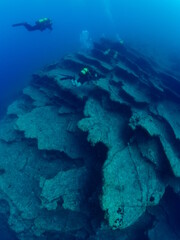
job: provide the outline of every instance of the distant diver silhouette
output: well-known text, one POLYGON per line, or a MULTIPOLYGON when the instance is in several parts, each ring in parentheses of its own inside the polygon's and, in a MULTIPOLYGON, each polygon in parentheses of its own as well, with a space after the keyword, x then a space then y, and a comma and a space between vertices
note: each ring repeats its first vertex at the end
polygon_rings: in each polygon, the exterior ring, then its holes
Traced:
POLYGON ((37 31, 35 30, 43 31, 47 29, 52 30, 52 21, 48 18, 42 18, 35 22, 35 25, 31 25, 25 22, 21 23, 14 24, 11 26, 16 27, 22 26, 24 27, 29 31, 37 31))

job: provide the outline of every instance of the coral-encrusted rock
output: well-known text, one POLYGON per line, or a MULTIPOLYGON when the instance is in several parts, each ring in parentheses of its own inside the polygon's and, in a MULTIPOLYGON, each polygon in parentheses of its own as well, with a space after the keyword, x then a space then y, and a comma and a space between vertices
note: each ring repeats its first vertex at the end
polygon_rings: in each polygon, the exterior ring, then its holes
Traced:
POLYGON ((155 169, 160 170, 158 171, 163 171, 167 170, 167 165, 164 160, 165 160, 166 157, 160 142, 157 137, 151 138, 153 137, 149 137, 146 133, 145 135, 144 131, 140 133, 135 135, 134 138, 135 138, 139 148, 139 150, 144 158, 148 161, 154 164, 155 169))
POLYGON ((6 142, 9 142, 18 141, 19 137, 20 139, 20 137, 16 130, 15 132, 14 125, 15 127, 16 118, 14 119, 8 118, 4 118, 0 123, 0 139, 6 142))
POLYGON ((143 111, 134 111, 129 124, 132 128, 132 129, 136 129, 138 126, 146 130, 150 136, 152 136, 159 137, 160 141, 171 166, 173 172, 176 177, 180 177, 180 164, 179 149, 178 144, 174 144, 174 140, 170 131, 167 127, 166 123, 163 122, 163 119, 160 121, 157 117, 153 116, 147 112, 143 111))
MULTIPOLYGON (((119 102, 117 103, 128 105, 128 102, 121 96, 120 92, 121 90, 119 85, 117 83, 116 85, 112 84, 111 86, 110 81, 108 78, 103 78, 105 79, 101 79, 96 83, 95 83, 98 89, 99 89, 104 92, 105 92, 109 95, 111 100, 115 102, 119 102)), ((116 78, 114 78, 113 80, 114 84, 116 82, 116 78)))
MULTIPOLYGON (((87 217, 79 212, 63 210, 62 210, 54 212, 55 211, 44 211, 44 213, 36 218, 34 222, 33 230, 35 231, 36 235, 37 236, 42 237, 45 232, 50 232, 56 231, 58 235, 58 233, 65 233, 70 235, 69 239, 75 239, 74 234, 82 229, 86 229, 87 223, 87 217)), ((44 239, 46 239, 45 236, 44 239)))
POLYGON ((65 153, 69 156, 73 158, 78 158, 82 156, 81 151, 81 144, 78 138, 78 134, 75 133, 76 129, 76 124, 79 119, 79 115, 74 115, 70 114, 65 116, 58 115, 58 109, 50 106, 36 108, 29 113, 20 116, 16 123, 17 125, 17 129, 24 132, 26 138, 33 138, 37 139, 38 143, 38 148, 41 150, 57 150, 65 153))
POLYGON ((127 94, 131 97, 132 97, 135 102, 146 103, 150 103, 150 97, 147 95, 150 95, 149 90, 146 86, 138 83, 132 84, 133 83, 129 84, 127 81, 122 87, 122 88, 125 92, 127 94), (142 89, 143 87, 144 91, 142 91, 142 89))
POLYGON ((174 102, 169 101, 165 101, 163 102, 158 104, 157 109, 159 115, 165 118, 172 128, 177 139, 180 140, 180 125, 179 121, 180 117, 180 106, 174 102))
MULTIPOLYGON (((46 179, 47 183, 44 183, 44 188, 50 189, 49 181, 53 184, 49 178, 60 180, 57 176, 62 176, 67 177, 67 183, 72 183, 72 185, 63 185, 65 182, 60 182, 64 188, 63 196, 65 201, 63 206, 67 208, 79 207, 78 203, 83 195, 81 195, 81 191, 86 183, 85 181, 87 176, 84 168, 68 170, 71 166, 72 163, 63 162, 63 156, 57 160, 50 160, 50 155, 48 162, 36 148, 31 142, 25 141, 21 141, 10 143, 0 142, 0 150, 1 154, 0 159, 0 198, 6 201, 10 207, 10 211, 8 219, 8 225, 19 235, 18 239, 34 239, 37 234, 37 236, 49 230, 64 231, 72 231, 81 229, 86 223, 86 215, 79 213, 81 212, 62 210, 56 214, 52 211, 46 211, 39 201, 41 190, 39 186, 40 181, 42 184, 42 179, 46 179), (68 191, 67 186, 74 190, 73 194, 69 191, 68 191), (72 218, 68 220, 68 216, 72 218), (66 230, 65 226, 69 226, 66 230), (65 189, 68 195, 65 194, 65 189)), ((47 191, 45 196, 50 199, 58 191, 62 191, 57 184, 50 192, 48 197, 47 191)))
POLYGON ((39 209, 39 204, 35 192, 37 181, 35 176, 37 168, 33 169, 30 167, 31 163, 35 161, 38 156, 38 152, 27 144, 23 142, 6 143, 0 142, 0 150, 1 154, 0 159, 1 172, 0 179, 0 185, 1 199, 5 199, 9 203, 10 207, 10 215, 8 221, 11 228, 17 232, 26 231, 30 228, 30 222, 38 215, 39 209))
POLYGON ((87 173, 86 169, 83 167, 79 169, 74 169, 66 171, 59 172, 54 178, 50 179, 41 179, 41 184, 42 190, 41 197, 42 201, 42 205, 49 210, 57 209, 58 203, 62 201, 62 206, 64 209, 68 209, 74 211, 80 211, 80 207, 84 198, 83 195, 83 191, 85 188, 86 183, 87 179, 87 173))
POLYGON ((24 114, 25 113, 30 112, 28 111, 32 110, 32 102, 29 100, 22 98, 21 99, 14 101, 8 108, 7 113, 8 115, 12 115, 19 116, 24 114))
MULTIPOLYGON (((88 131, 88 141, 92 143, 94 145, 97 143, 101 142, 105 144, 109 148, 115 145, 118 145, 121 149, 124 145, 123 136, 124 132, 123 130, 126 126, 126 116, 123 114, 106 110, 101 105, 97 100, 89 98, 87 102, 85 107, 84 114, 87 117, 83 119, 78 123, 79 128, 84 131, 88 131)), ((105 107, 106 109, 106 104, 105 107)))
POLYGON ((28 96, 34 101, 33 105, 37 107, 39 107, 43 106, 48 105, 49 101, 48 97, 46 96, 45 95, 43 92, 36 88, 32 86, 27 86, 29 87, 26 87, 23 91, 24 94, 28 96))
POLYGON ((147 163, 141 156, 136 146, 128 146, 121 151, 117 148, 114 148, 109 152, 108 157, 103 167, 103 171, 104 181, 102 197, 102 207, 105 212, 108 221, 110 226, 114 229, 122 229, 130 226, 136 222, 139 218, 145 211, 146 207, 158 204, 164 192, 165 187, 163 183, 161 182, 151 164, 147 163))

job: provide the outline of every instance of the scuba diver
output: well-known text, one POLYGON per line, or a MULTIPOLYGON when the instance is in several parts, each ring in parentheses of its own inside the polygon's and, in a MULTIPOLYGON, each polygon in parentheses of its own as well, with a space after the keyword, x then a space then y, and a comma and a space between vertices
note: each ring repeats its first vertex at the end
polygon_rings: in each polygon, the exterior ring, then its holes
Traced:
POLYGON ((92 80, 97 80, 101 78, 102 77, 104 77, 98 73, 93 69, 91 68, 92 69, 85 67, 80 71, 79 76, 79 77, 77 81, 78 82, 82 84, 86 82, 88 82, 92 80))
POLYGON ((21 23, 14 24, 11 26, 16 27, 22 26, 24 27, 29 31, 34 31, 38 30, 43 31, 47 29, 52 30, 52 21, 48 18, 42 18, 35 22, 35 25, 31 25, 25 22, 21 23))
POLYGON ((104 76, 98 73, 93 69, 91 68, 92 69, 85 67, 80 71, 79 76, 79 77, 77 80, 75 76, 64 74, 60 74, 60 80, 71 80, 73 85, 78 87, 87 82, 91 82, 90 81, 101 79, 100 78, 104 76))

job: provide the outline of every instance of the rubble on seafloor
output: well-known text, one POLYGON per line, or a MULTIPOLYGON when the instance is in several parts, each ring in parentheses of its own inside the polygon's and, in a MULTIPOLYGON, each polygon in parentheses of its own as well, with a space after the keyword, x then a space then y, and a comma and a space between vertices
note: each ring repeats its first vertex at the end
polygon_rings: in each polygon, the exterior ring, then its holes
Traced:
POLYGON ((117 240, 154 239, 180 239, 180 229, 175 223, 175 215, 171 207, 176 205, 180 196, 180 125, 179 121, 180 113, 180 81, 172 72, 168 71, 158 64, 127 46, 103 38, 99 43, 94 43, 94 47, 90 53, 76 53, 64 57, 61 62, 48 66, 41 71, 33 75, 31 83, 22 92, 21 96, 9 106, 6 116, 1 120, 0 127, 0 212, 1 216, 6 216, 7 224, 20 240, 77 239, 101 240, 108 239, 117 240), (103 77, 99 79, 90 81, 80 86, 73 85, 71 79, 61 80, 61 74, 73 75, 76 79, 83 66, 93 69, 103 77))

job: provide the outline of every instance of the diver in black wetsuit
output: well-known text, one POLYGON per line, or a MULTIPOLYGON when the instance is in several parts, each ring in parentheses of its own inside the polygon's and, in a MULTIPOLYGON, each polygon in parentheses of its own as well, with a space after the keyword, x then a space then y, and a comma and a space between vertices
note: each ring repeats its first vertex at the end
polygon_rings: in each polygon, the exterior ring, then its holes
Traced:
POLYGON ((76 81, 82 84, 87 83, 85 82, 90 82, 92 80, 97 80, 103 77, 104 76, 100 74, 95 71, 94 69, 85 67, 80 71, 78 80, 76 81))
POLYGON ((47 29, 52 30, 52 21, 48 18, 41 18, 43 19, 38 19, 40 20, 36 21, 35 25, 31 25, 25 22, 21 23, 14 24, 11 26, 16 27, 21 26, 25 27, 28 31, 34 31, 38 30, 43 31, 47 29))

